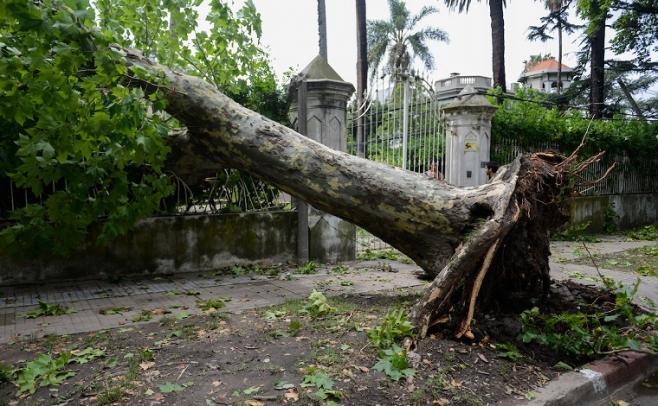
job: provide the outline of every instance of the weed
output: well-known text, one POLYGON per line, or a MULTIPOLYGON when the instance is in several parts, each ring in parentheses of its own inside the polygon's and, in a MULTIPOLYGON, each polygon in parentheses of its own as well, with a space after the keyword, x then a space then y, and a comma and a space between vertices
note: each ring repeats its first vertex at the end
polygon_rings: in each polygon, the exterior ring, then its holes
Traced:
POLYGON ((206 300, 197 299, 196 302, 197 307, 204 311, 215 311, 226 306, 223 300, 218 298, 211 298, 206 300))
POLYGON ((56 316, 68 314, 75 313, 75 311, 69 308, 62 306, 58 304, 50 304, 39 300, 37 308, 28 312, 25 317, 29 319, 41 317, 46 316, 56 316))
POLYGON ((369 340, 374 346, 380 349, 385 349, 394 345, 398 340, 407 336, 413 336, 413 326, 408 320, 406 311, 402 308, 398 308, 400 309, 388 311, 381 324, 371 329, 368 333, 369 340))
POLYGON ((351 281, 341 281, 340 284, 342 286, 351 286, 355 284, 351 281))
POLYGON ((140 314, 134 316, 130 319, 134 322, 138 322, 149 321, 152 319, 152 315, 151 311, 147 310, 143 310, 140 314))
POLYGON ((277 310, 270 310, 266 311, 264 316, 265 320, 272 321, 279 319, 286 316, 287 313, 285 311, 277 310))
POLYGON ((316 400, 321 401, 340 401, 343 393, 333 388, 334 383, 330 376, 325 372, 314 367, 312 367, 307 369, 307 373, 303 378, 301 385, 303 387, 313 387, 318 390, 311 396, 316 400))
POLYGON ((658 341, 656 337, 645 333, 646 329, 658 327, 658 316, 654 313, 638 313, 633 304, 633 300, 637 292, 639 281, 630 289, 618 283, 605 279, 604 283, 615 295, 614 309, 604 313, 589 314, 581 312, 565 312, 554 315, 541 314, 538 308, 524 311, 521 315, 522 327, 522 332, 519 337, 525 343, 534 342, 540 345, 548 347, 560 353, 583 357, 591 357, 596 354, 627 349, 639 349, 643 347, 648 351, 658 352, 658 341))
POLYGON ((295 273, 300 274, 316 274, 318 271, 318 266, 315 262, 311 261, 308 262, 298 267, 295 271, 295 273))
POLYGON ((638 240, 646 240, 653 241, 658 239, 658 228, 654 225, 647 225, 631 231, 624 234, 631 239, 638 240))
POLYGON ((650 266, 642 266, 638 268, 637 268, 635 272, 640 275, 645 276, 657 276, 657 274, 656 269, 650 266))
POLYGON ((591 235, 586 234, 585 232, 590 225, 590 222, 584 222, 586 223, 574 224, 570 225, 562 229, 552 236, 552 240, 557 241, 574 241, 595 242, 599 242, 599 239, 591 235))
POLYGON ((288 331, 290 335, 290 336, 295 337, 298 335, 302 327, 301 321, 294 319, 289 321, 288 331))
POLYGON ((507 359, 514 362, 518 361, 524 358, 524 357, 513 344, 509 343, 500 343, 495 345, 497 350, 496 355, 500 358, 507 359))
POLYGON ((11 365, 5 365, 2 363, 0 363, 0 383, 9 382, 13 381, 16 371, 11 365))
POLYGON ((645 255, 652 256, 658 256, 658 245, 653 245, 655 246, 647 246, 640 248, 640 252, 645 255))
POLYGON ((415 375, 415 369, 409 368, 405 350, 394 344, 392 347, 381 351, 379 361, 374 366, 375 370, 385 373, 390 378, 395 381, 397 381, 401 378, 412 377, 415 375))
POLYGON ((357 255, 357 259, 362 260, 372 260, 383 259, 397 261, 401 255, 398 251, 390 249, 382 250, 374 250, 366 249, 366 251, 362 252, 357 255))
POLYGON ((330 313, 336 310, 328 304, 327 299, 324 294, 316 290, 312 290, 314 291, 309 295, 307 304, 303 308, 304 312, 308 314, 313 318, 321 317, 330 313))
POLYGON ((28 392, 32 394, 40 387, 44 387, 52 385, 59 385, 68 378, 74 376, 75 372, 64 370, 65 366, 70 362, 70 353, 64 353, 59 356, 54 358, 49 354, 41 354, 34 360, 29 362, 16 373, 16 384, 18 387, 18 395, 28 392))
POLYGON ((333 268, 332 268, 331 272, 334 273, 344 275, 342 274, 347 274, 350 272, 350 268, 344 265, 339 265, 333 268))
POLYGON ((120 315, 133 309, 129 307, 112 307, 114 308, 102 309, 98 312, 102 315, 120 315))

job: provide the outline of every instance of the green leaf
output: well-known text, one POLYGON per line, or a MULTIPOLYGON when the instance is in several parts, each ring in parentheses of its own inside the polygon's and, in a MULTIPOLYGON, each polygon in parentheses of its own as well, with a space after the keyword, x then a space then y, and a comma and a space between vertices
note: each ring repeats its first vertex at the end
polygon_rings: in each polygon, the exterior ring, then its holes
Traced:
POLYGON ((158 386, 158 389, 163 393, 170 393, 183 391, 185 388, 185 386, 179 384, 167 382, 158 386))

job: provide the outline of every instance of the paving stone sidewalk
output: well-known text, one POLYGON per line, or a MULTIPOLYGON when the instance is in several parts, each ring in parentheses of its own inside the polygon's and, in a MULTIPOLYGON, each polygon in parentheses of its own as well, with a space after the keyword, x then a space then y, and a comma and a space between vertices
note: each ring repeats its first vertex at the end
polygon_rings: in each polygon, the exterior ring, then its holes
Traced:
MULTIPOLYGON (((359 261, 348 264, 353 270, 347 274, 341 275, 329 272, 329 268, 321 269, 317 275, 291 275, 291 279, 260 276, 214 276, 210 274, 186 274, 171 278, 157 278, 138 281, 128 280, 117 283, 102 281, 65 282, 56 284, 0 287, 0 343, 58 334, 70 334, 94 331, 134 324, 132 319, 143 311, 166 309, 174 316, 182 311, 192 315, 201 313, 196 304, 196 299, 231 298, 223 310, 236 313, 249 309, 281 303, 288 299, 305 298, 316 287, 330 295, 351 294, 364 294, 396 289, 423 286, 424 282, 417 277, 421 271, 417 266, 382 260, 378 261, 359 261), (37 306, 39 301, 67 306, 76 312, 66 315, 26 319, 25 314, 37 306), (102 315, 101 309, 130 308, 122 314, 102 315)), ((569 279, 575 271, 591 278, 579 279, 579 283, 590 283, 598 275, 595 267, 569 263, 581 255, 582 243, 554 242, 551 247, 551 274, 556 280, 569 279)), ((629 241, 607 237, 603 242, 586 244, 593 254, 614 253, 653 244, 656 242, 629 241)), ((658 277, 640 277, 641 281, 638 297, 646 296, 658 303, 658 277)), ((630 273, 601 269, 600 272, 629 286, 634 284, 638 276, 630 273)), ((163 316, 155 316, 148 322, 156 322, 163 316)))
MULTIPOLYGON (((0 343, 41 337, 47 335, 70 334, 95 331, 135 324, 132 319, 143 311, 162 309, 170 311, 169 317, 184 312, 191 315, 202 313, 196 305, 196 299, 230 298, 223 311, 237 313, 249 309, 281 303, 288 299, 306 298, 315 287, 330 295, 375 293, 374 292, 421 286, 425 283, 417 277, 420 271, 417 266, 382 260, 378 261, 362 261, 346 264, 352 268, 352 272, 343 275, 329 272, 330 268, 322 269, 316 275, 300 275, 290 274, 290 281, 284 275, 272 278, 258 275, 252 276, 214 276, 210 274, 188 274, 169 279, 162 278, 114 283, 103 281, 89 281, 60 283, 43 286, 18 286, 0 287, 0 343), (29 319, 25 317, 26 313, 37 307, 39 301, 67 306, 76 312, 70 314, 29 319), (101 309, 126 308, 131 309, 121 314, 101 314, 101 309)), ((164 316, 159 315, 146 322, 155 322, 164 316)))

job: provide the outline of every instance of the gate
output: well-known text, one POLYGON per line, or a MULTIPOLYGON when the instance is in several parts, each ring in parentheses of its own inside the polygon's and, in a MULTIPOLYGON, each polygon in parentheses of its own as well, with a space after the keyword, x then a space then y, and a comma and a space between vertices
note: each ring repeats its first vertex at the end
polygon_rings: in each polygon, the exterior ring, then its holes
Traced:
MULTIPOLYGON (((354 98, 348 111, 348 151, 356 155, 360 149, 361 155, 368 159, 384 163, 407 170, 442 179, 445 167, 445 131, 443 115, 430 83, 424 76, 412 74, 399 74, 381 79, 371 84, 371 88, 360 106, 354 98), (362 130, 363 140, 357 140, 360 126, 362 130)), ((357 229, 357 254, 362 256, 368 252, 390 248, 390 246, 362 229, 357 229)))

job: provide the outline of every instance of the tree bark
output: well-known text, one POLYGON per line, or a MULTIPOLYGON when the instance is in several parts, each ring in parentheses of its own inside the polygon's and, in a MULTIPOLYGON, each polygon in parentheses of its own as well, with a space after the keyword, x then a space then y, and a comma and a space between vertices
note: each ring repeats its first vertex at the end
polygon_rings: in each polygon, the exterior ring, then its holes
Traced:
POLYGON ((593 13, 596 25, 589 37, 590 43, 590 57, 591 71, 590 76, 591 80, 590 95, 590 112, 593 118, 602 118, 604 109, 605 95, 604 71, 605 35, 605 11, 601 9, 600 1, 596 0, 592 2, 593 13))
POLYGON ((492 40, 492 56, 493 78, 493 87, 500 86, 504 92, 507 90, 506 85, 505 60, 504 20, 503 11, 503 0, 489 0, 492 40))
POLYGON ((283 190, 323 211, 333 214, 364 228, 410 257, 434 280, 412 314, 420 335, 424 336, 434 321, 453 314, 451 323, 463 335, 470 336, 470 318, 458 322, 464 314, 471 314, 479 292, 490 303, 517 302, 524 298, 535 298, 548 291, 548 236, 550 230, 562 224, 566 218, 559 203, 565 184, 562 157, 546 154, 517 158, 511 166, 501 168, 491 182, 475 188, 457 188, 428 177, 364 159, 331 149, 241 106, 201 79, 176 72, 148 60, 134 51, 124 50, 127 54, 127 65, 163 78, 164 86, 131 77, 130 85, 143 87, 146 92, 161 91, 167 100, 167 111, 193 131, 172 141, 183 168, 193 168, 193 162, 206 165, 221 164, 239 168, 274 184, 283 190))

